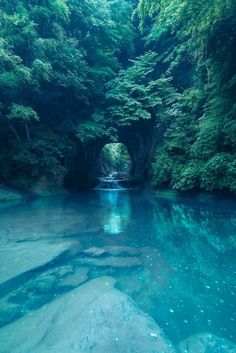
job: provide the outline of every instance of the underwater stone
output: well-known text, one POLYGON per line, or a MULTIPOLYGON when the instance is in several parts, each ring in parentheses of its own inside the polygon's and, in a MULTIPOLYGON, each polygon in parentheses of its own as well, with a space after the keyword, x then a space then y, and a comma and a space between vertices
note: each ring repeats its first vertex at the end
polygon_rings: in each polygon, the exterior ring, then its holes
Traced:
POLYGON ((120 291, 113 288, 115 280, 110 277, 104 277, 90 281, 66 294, 36 311, 3 328, 0 332, 0 353, 31 353, 102 353, 106 352, 113 353, 174 353, 175 351, 170 342, 158 326, 153 319, 140 310, 132 299, 120 291))
POLYGON ((125 246, 108 246, 104 247, 104 250, 110 254, 115 256, 118 255, 127 254, 131 256, 137 255, 140 254, 142 249, 138 248, 131 247, 125 246))
POLYGON ((11 243, 3 244, 1 245, 0 252, 1 265, 0 274, 0 284, 1 284, 7 281, 28 271, 32 270, 36 268, 44 265, 54 260, 58 256, 72 247, 73 243, 71 242, 50 243, 45 241, 35 241, 33 242, 11 243))
POLYGON ((134 256, 140 254, 141 250, 141 249, 124 246, 105 246, 104 248, 94 247, 84 250, 81 252, 83 253, 90 256, 97 257, 105 255, 109 255, 116 256, 125 255, 134 256))
POLYGON ((122 257, 106 256, 108 257, 91 258, 93 257, 83 258, 79 258, 74 261, 78 265, 82 265, 100 267, 107 267, 107 266, 116 268, 119 267, 119 268, 126 267, 134 267, 141 266, 142 264, 141 260, 139 258, 135 257, 122 257))
POLYGON ((236 353, 236 345, 229 341, 225 339, 216 336, 216 335, 209 333, 198 333, 200 334, 193 335, 188 338, 180 343, 178 348, 180 353, 236 353))
POLYGON ((84 254, 96 257, 102 256, 102 255, 106 254, 106 252, 103 248, 93 247, 88 249, 87 249, 83 251, 84 254))
POLYGON ((37 278, 29 282, 30 283, 26 285, 26 289, 28 289, 28 291, 33 291, 33 293, 41 294, 46 293, 50 293, 53 289, 56 286, 57 282, 56 278, 52 275, 47 275, 49 276, 45 276, 42 278, 37 278))
POLYGON ((68 275, 60 280, 60 285, 63 286, 78 286, 88 280, 88 277, 89 269, 85 267, 79 267, 81 268, 76 268, 73 272, 68 275))

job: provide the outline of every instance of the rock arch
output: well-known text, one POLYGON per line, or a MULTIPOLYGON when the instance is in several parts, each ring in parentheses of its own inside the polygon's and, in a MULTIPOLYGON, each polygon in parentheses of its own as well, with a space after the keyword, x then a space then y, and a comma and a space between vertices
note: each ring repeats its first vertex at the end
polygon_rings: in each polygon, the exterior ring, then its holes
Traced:
MULTIPOLYGON (((65 178, 65 185, 68 190, 75 190, 88 189, 94 187, 98 183, 98 179, 101 170, 100 165, 100 154, 103 147, 107 144, 113 142, 108 138, 102 138, 84 143, 75 140, 73 150, 68 155, 66 161, 66 165, 68 172, 65 178)), ((118 133, 118 142, 122 143, 126 146, 131 158, 132 164, 130 175, 132 185, 142 185, 147 181, 149 167, 152 160, 155 143, 154 128, 154 124, 152 119, 148 120, 133 122, 132 125, 120 127, 118 133)))

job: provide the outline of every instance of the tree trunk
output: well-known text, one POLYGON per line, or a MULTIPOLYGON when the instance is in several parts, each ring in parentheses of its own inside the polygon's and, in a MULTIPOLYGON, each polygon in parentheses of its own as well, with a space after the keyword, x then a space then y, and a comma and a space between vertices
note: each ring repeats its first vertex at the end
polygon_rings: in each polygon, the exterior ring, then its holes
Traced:
POLYGON ((24 123, 26 133, 26 137, 28 142, 31 142, 30 134, 29 129, 29 127, 26 121, 24 123))
POLYGON ((13 134, 16 138, 19 143, 21 141, 21 139, 17 131, 14 126, 10 123, 8 121, 8 126, 10 130, 11 130, 13 134))

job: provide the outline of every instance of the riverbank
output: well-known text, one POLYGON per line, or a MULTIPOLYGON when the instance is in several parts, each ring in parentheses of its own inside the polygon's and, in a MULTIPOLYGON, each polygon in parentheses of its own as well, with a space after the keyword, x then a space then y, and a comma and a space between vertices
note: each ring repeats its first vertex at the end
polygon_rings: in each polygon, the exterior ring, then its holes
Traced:
MULTIPOLYGON (((71 194, 63 186, 59 186, 47 185, 40 184, 28 186, 14 185, 0 185, 0 203, 3 203, 13 201, 20 201, 26 198, 48 197, 62 195, 66 195, 71 194)), ((137 187, 129 187, 132 189, 138 190, 139 189, 157 196, 157 197, 172 198, 193 198, 200 200, 219 199, 226 199, 236 200, 236 194, 225 191, 220 190, 210 191, 197 190, 191 191, 180 191, 168 189, 153 189, 147 186, 143 188, 135 186, 137 187)), ((123 184, 122 187, 130 188, 123 184)))
POLYGON ((0 186, 0 202, 18 201, 23 199, 24 195, 21 193, 15 190, 2 186, 0 186))
POLYGON ((152 190, 154 189, 148 189, 148 192, 153 192, 155 195, 167 198, 193 198, 204 201, 202 200, 219 199, 227 199, 236 200, 236 194, 228 191, 218 190, 209 191, 201 190, 184 191, 180 191, 168 189, 158 189, 152 190))
POLYGON ((53 188, 37 189, 29 187, 26 188, 20 187, 0 185, 0 203, 4 203, 14 201, 21 201, 24 199, 28 198, 47 197, 59 195, 65 195, 68 193, 66 189, 62 187, 58 188, 58 187, 53 188))

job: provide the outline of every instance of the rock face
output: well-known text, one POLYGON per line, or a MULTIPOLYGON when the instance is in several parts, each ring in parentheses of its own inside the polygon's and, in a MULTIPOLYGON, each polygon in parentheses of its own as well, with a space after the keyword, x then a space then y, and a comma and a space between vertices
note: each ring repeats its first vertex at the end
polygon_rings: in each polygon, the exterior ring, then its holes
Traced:
POLYGON ((201 333, 199 334, 193 335, 188 338, 180 343, 178 348, 180 353, 236 353, 236 345, 222 338, 218 337, 215 335, 208 333, 201 333))
POLYGON ((109 277, 103 277, 87 283, 65 295, 46 305, 40 309, 5 327, 0 332, 0 353, 121 353, 174 353, 175 351, 170 342, 152 318, 142 312, 130 298, 114 288, 114 280, 109 277))
MULTIPOLYGON (((113 142, 112 140, 107 137, 103 137, 100 139, 92 140, 89 142, 83 143, 80 141, 76 141, 75 145, 66 158, 66 161, 68 173, 65 177, 65 186, 70 190, 88 189, 96 186, 99 182, 99 178, 102 172, 100 156, 103 147, 107 144, 113 142)), ((154 128, 155 122, 154 118, 147 121, 133 121, 131 125, 120 127, 118 133, 118 140, 126 146, 130 155, 132 162, 129 185, 142 185, 145 183, 149 168, 152 160, 153 146, 155 138, 154 128)))
POLYGON ((73 243, 69 242, 51 243, 44 241, 33 241, 35 242, 10 243, 5 244, 1 244, 0 253, 0 284, 1 284, 11 279, 35 268, 42 266, 51 261, 61 254, 65 251, 70 249, 73 243))

